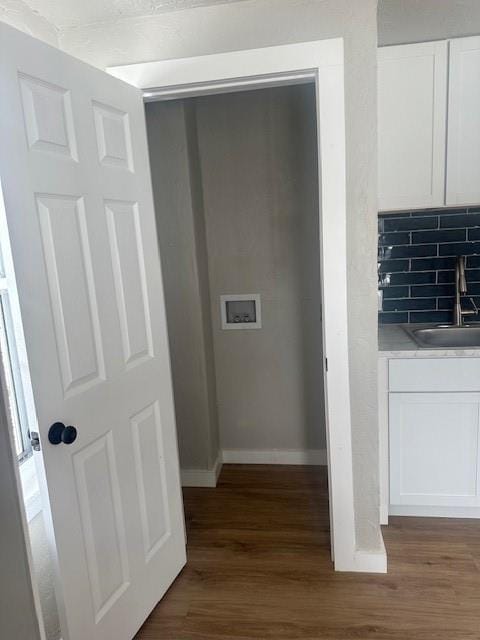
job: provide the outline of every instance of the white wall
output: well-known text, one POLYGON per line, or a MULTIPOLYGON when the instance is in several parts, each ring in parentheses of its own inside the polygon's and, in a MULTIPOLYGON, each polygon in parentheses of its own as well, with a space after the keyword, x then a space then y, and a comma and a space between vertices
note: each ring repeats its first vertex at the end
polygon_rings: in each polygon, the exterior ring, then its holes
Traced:
POLYGON ((357 543, 360 549, 378 549, 381 543, 378 514, 379 494, 376 374, 377 364, 376 252, 377 247, 376 196, 376 57, 377 38, 376 0, 246 0, 241 2, 140 18, 119 20, 114 23, 67 29, 61 34, 60 43, 65 50, 100 67, 150 60, 174 58, 343 36, 345 45, 347 180, 348 313, 349 329, 354 486, 357 543))
POLYGON ((425 41, 480 34, 480 0, 379 0, 378 11, 378 35, 379 45, 399 44, 425 41))
POLYGON ((0 0, 0 20, 12 26, 54 46, 58 46, 58 33, 56 28, 42 16, 31 10, 23 0, 0 0))
POLYGON ((225 450, 313 450, 325 448, 319 239, 315 88, 312 84, 202 97, 195 100, 205 215, 221 448, 225 450), (219 301, 221 294, 260 293, 262 303, 262 329, 222 331, 219 301))

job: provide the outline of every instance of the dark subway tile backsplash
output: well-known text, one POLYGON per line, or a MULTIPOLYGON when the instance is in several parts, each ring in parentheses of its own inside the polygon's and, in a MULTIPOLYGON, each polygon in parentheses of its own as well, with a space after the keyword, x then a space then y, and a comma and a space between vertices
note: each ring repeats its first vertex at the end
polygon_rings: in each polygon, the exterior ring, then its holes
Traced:
POLYGON ((404 299, 383 299, 383 311, 403 311, 426 310, 437 310, 437 302, 436 298, 426 299, 402 298, 404 299))
POLYGON ((404 298, 408 297, 409 293, 409 286, 391 286, 384 289, 383 297, 386 299, 389 298, 396 298, 394 299, 404 298))
POLYGON ((412 243, 417 244, 432 243, 436 244, 446 242, 462 242, 466 241, 466 229, 448 229, 440 230, 435 230, 412 232, 412 243))
POLYGON ((467 265, 466 263, 467 269, 469 269, 480 268, 480 256, 471 256, 467 257, 467 265))
POLYGON ((423 311, 419 312, 413 312, 409 314, 409 323, 430 323, 428 324, 450 323, 451 321, 452 313, 448 311, 423 311))
POLYGON ((438 245, 439 251, 439 256, 476 255, 480 254, 480 242, 460 242, 458 243, 452 243, 440 244, 438 245))
POLYGON ((435 217, 400 217, 396 215, 394 216, 385 216, 383 222, 383 232, 406 231, 411 231, 417 229, 421 230, 428 229, 434 229, 438 227, 438 221, 435 220, 435 217))
POLYGON ((400 272, 409 270, 409 260, 386 260, 382 259, 379 263, 379 272, 400 272))
POLYGON ((456 255, 466 255, 466 272, 468 292, 463 304, 469 305, 468 296, 473 298, 480 307, 480 206, 470 208, 444 209, 400 212, 395 214, 380 214, 378 224, 379 240, 378 259, 379 287, 383 292, 382 311, 378 312, 380 324, 403 323, 440 323, 451 322, 455 290, 454 283, 456 255))
POLYGON ((379 234, 379 246, 386 246, 393 245, 397 246, 399 245, 410 244, 411 238, 410 232, 395 232, 393 233, 383 233, 379 234))
POLYGON ((440 284, 436 285, 426 285, 412 286, 410 293, 411 297, 417 298, 418 297, 422 298, 433 297, 437 298, 442 297, 453 297, 455 294, 455 289, 454 285, 446 284, 440 284))
POLYGON ((384 312, 379 312, 379 319, 381 324, 403 324, 408 323, 409 314, 405 312, 406 313, 384 312))
POLYGON ((433 284, 437 282, 437 271, 421 271, 419 272, 410 272, 390 273, 389 276, 390 286, 404 285, 433 284))
POLYGON ((439 222, 440 222, 440 228, 457 228, 476 227, 480 226, 480 213, 466 213, 463 209, 461 215, 458 214, 454 215, 450 215, 447 209, 447 214, 441 214, 439 222))
POLYGON ((437 245, 433 244, 415 245, 409 244, 411 245, 399 245, 397 246, 393 245, 379 248, 381 258, 391 259, 408 258, 418 257, 435 256, 437 255, 437 245))
POLYGON ((413 272, 429 271, 433 270, 436 271, 444 269, 455 269, 455 257, 450 257, 448 258, 438 258, 422 259, 412 260, 410 266, 413 272))
POLYGON ((472 228, 468 229, 468 240, 471 241, 475 241, 480 240, 480 227, 476 228, 472 228))

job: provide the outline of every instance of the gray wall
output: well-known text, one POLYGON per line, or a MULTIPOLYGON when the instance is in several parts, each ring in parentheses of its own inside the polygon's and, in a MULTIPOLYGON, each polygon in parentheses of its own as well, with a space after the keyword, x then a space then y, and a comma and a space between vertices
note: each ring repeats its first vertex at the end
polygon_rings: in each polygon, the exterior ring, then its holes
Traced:
POLYGON ((60 44, 63 49, 100 67, 144 61, 192 56, 343 36, 345 45, 346 138, 347 158, 347 219, 349 356, 351 389, 352 443, 355 504, 356 538, 359 549, 380 549, 377 402, 377 287, 376 264, 377 238, 376 203, 377 195, 376 172, 376 86, 377 0, 246 0, 236 3, 123 20, 108 24, 91 25, 64 30, 60 35, 60 44))
POLYGON ((190 105, 179 102, 156 103, 146 104, 148 139, 154 197, 165 293, 180 459, 182 469, 212 469, 218 454, 218 433, 212 337, 211 330, 206 248, 202 209, 203 201, 199 172, 195 125, 190 105))
POLYGON ((203 185, 214 338, 221 445, 223 449, 271 450, 275 449, 297 450, 325 448, 325 424, 323 398, 320 273, 316 148, 315 98, 313 84, 205 97, 195 100, 203 185), (262 301, 262 328, 257 330, 221 330, 219 306, 220 294, 260 293, 262 301))
POLYGON ((378 11, 378 35, 379 45, 399 44, 425 41, 480 34, 480 0, 379 0, 378 11))
POLYGON ((194 100, 147 104, 147 128, 166 300, 181 464, 183 468, 212 468, 218 453, 216 408, 218 404, 221 449, 271 449, 297 450, 325 448, 322 364, 320 275, 315 105, 314 86, 308 85, 212 96, 194 100), (219 297, 223 293, 261 293, 263 327, 259 330, 221 331, 219 297))

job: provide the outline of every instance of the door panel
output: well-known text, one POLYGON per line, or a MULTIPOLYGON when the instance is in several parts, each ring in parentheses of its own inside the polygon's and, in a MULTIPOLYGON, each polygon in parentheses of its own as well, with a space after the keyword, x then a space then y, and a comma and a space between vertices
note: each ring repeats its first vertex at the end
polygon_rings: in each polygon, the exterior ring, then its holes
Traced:
POLYGON ((99 159, 102 165, 107 166, 118 167, 129 170, 133 172, 132 150, 130 130, 128 114, 109 106, 93 102, 93 106, 96 130, 99 159))
POLYGON ((157 553, 170 533, 170 524, 168 510, 168 498, 166 492, 166 486, 165 469, 159 408, 157 402, 132 417, 131 422, 139 502, 141 511, 143 536, 145 555, 145 562, 149 562, 152 557, 157 553))
POLYGON ((0 90, 2 97, 0 172, 39 427, 45 475, 55 535, 63 640, 130 640, 185 563, 185 541, 164 301, 153 208, 142 97, 137 89, 0 23, 0 90), (57 421, 77 427, 78 437, 72 444, 51 445, 48 440, 48 426, 57 421))
POLYGON ((105 379, 98 309, 83 198, 54 195, 41 195, 36 198, 39 217, 51 304, 54 317, 56 340, 65 393, 81 392, 84 388, 105 379))
POLYGON ((148 308, 144 253, 139 220, 140 216, 137 203, 109 201, 105 203, 107 219, 118 310, 120 320, 125 364, 129 366, 146 357, 153 357, 149 306, 148 308))
POLYGON ((68 90, 36 78, 20 73, 18 74, 21 91, 26 134, 29 147, 32 149, 66 156, 73 160, 78 160, 77 154, 70 94, 68 90))
POLYGON ((125 525, 122 512, 120 492, 112 432, 109 432, 73 456, 75 478, 79 499, 80 513, 85 544, 90 583, 95 607, 95 621, 98 622, 108 611, 129 585, 129 571, 125 537, 125 525))

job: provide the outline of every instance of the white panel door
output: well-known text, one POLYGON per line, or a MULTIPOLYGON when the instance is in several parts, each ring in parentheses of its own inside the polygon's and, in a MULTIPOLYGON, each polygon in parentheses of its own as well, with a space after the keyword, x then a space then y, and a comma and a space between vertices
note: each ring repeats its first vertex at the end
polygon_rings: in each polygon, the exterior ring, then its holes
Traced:
POLYGON ((450 40, 448 141, 447 150, 447 180, 446 205, 479 204, 480 200, 480 37, 469 37, 450 40))
POLYGON ((386 47, 378 49, 378 170, 379 210, 393 210, 440 206, 444 204, 444 192, 447 86, 447 41, 386 47))
POLYGON ((185 542, 163 292, 155 228, 142 97, 139 90, 0 23, 0 171, 29 360, 57 552, 64 640, 130 640, 185 563, 185 542), (76 441, 52 445, 48 439, 49 426, 58 421, 77 428, 76 441))
POLYGON ((390 453, 390 506, 473 507, 480 506, 479 445, 479 427, 480 393, 390 393, 389 403, 390 453))

